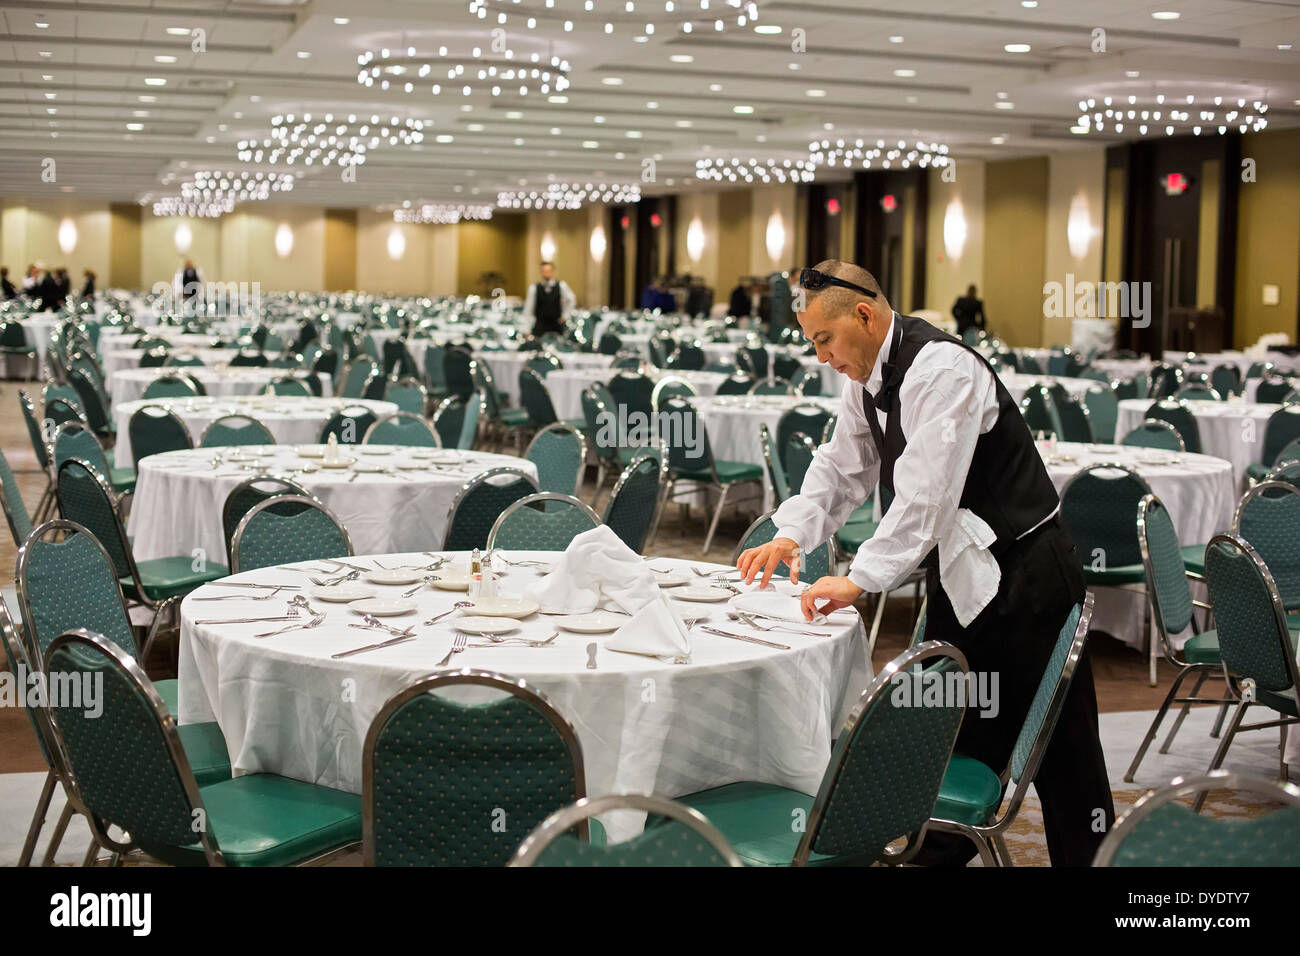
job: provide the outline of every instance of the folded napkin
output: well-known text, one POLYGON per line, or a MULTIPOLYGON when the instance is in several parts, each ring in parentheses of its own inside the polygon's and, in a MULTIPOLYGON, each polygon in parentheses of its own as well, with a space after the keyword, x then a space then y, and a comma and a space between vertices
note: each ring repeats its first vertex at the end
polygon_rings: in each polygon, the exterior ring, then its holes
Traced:
POLYGON ((828 616, 815 612, 810 623, 804 616, 801 607, 799 592, 803 589, 795 590, 786 582, 784 589, 779 586, 762 591, 756 590, 736 596, 728 603, 737 610, 756 614, 793 623, 806 624, 827 624, 828 616))
POLYGON ((957 620, 962 627, 968 626, 996 595, 1000 584, 1000 567, 989 549, 996 540, 996 535, 989 525, 968 509, 959 509, 950 532, 939 540, 940 575, 957 620))
POLYGON ((622 611, 631 615, 630 620, 604 642, 607 649, 665 657, 689 656, 690 644, 684 624, 664 596, 647 564, 607 526, 601 525, 574 538, 552 571, 527 590, 527 596, 537 601, 545 613, 586 614, 603 607, 622 611))

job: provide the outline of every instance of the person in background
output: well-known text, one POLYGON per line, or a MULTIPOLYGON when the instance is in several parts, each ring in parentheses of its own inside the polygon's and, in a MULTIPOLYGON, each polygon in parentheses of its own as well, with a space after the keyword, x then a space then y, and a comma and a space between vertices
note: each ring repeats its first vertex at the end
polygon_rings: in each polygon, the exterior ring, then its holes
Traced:
POLYGON ((60 291, 57 279, 52 271, 46 270, 41 266, 37 267, 43 271, 43 275, 32 291, 32 296, 40 301, 40 311, 56 311, 60 305, 60 291))
POLYGON ((80 295, 81 298, 87 300, 93 300, 95 293, 95 274, 92 270, 86 269, 83 274, 84 278, 84 283, 80 295))
POLYGON ((181 269, 178 270, 173 279, 173 287, 174 301, 186 305, 190 303, 201 304, 203 300, 203 277, 201 272, 190 259, 186 259, 181 269))
POLYGON ((751 288, 748 284, 742 282, 735 287, 730 294, 729 301, 728 315, 735 318, 750 317, 753 307, 751 288))
POLYGON ((972 284, 968 288, 965 295, 957 298, 952 309, 952 314, 957 323, 957 335, 962 338, 968 328, 975 328, 985 331, 986 323, 982 301, 977 296, 976 286, 972 284))
POLYGON ((22 281, 23 292, 31 295, 35 295, 40 279, 40 270, 36 264, 30 264, 22 281))
POLYGON ((59 309, 63 307, 71 293, 71 281, 67 268, 61 267, 55 271, 55 277, 58 288, 58 303, 59 309))
POLYGON ((553 262, 545 261, 540 265, 541 281, 529 287, 523 310, 524 319, 533 319, 532 335, 536 337, 552 332, 557 333, 562 332, 564 321, 576 306, 576 297, 564 281, 555 279, 553 262))
POLYGON ((19 293, 9 278, 9 271, 7 267, 0 267, 0 292, 6 300, 16 298, 19 293))

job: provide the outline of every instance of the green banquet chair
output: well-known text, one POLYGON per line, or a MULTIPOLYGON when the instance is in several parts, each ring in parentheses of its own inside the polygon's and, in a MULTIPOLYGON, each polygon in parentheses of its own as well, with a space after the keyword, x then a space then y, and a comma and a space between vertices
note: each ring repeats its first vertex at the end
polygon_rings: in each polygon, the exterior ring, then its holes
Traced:
POLYGON ((601 520, 635 553, 641 554, 658 515, 661 496, 667 486, 668 474, 668 460, 663 453, 644 452, 635 457, 618 478, 601 520))
POLYGON ((401 411, 379 419, 366 431, 361 444, 395 445, 431 448, 441 447, 438 434, 431 424, 418 415, 410 412, 401 411))
POLYGON ((263 423, 252 417, 240 415, 227 415, 215 419, 206 426, 200 437, 199 448, 276 445, 275 437, 263 423))
POLYGON ((232 573, 317 559, 331 559, 350 556, 354 553, 348 531, 329 510, 314 497, 298 495, 277 495, 252 506, 240 520, 230 543, 232 573))
POLYGON ((486 544, 488 551, 497 548, 514 550, 564 551, 576 536, 599 526, 601 520, 588 505, 572 495, 550 492, 542 492, 526 496, 508 505, 497 518, 489 532, 486 544))
POLYGON ((188 429, 180 418, 168 408, 160 405, 144 405, 133 412, 128 424, 128 433, 133 459, 138 463, 151 455, 193 448, 193 441, 188 429))
POLYGON ((539 487, 544 491, 576 496, 579 490, 586 459, 586 442, 582 432, 565 422, 555 422, 538 431, 525 451, 524 458, 537 466, 539 487))
POLYGON ((463 486, 449 507, 447 524, 442 551, 467 551, 487 548, 487 539, 497 519, 509 505, 522 498, 540 492, 536 482, 527 472, 515 468, 502 467, 490 469, 474 477, 463 486))

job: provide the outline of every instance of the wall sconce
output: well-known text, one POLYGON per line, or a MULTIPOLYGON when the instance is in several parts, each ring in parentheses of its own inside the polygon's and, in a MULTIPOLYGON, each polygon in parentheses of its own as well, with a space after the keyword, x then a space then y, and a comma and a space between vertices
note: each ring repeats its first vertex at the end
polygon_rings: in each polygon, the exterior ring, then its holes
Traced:
POLYGON ((767 252, 771 261, 775 263, 782 258, 786 240, 786 233, 782 218, 779 212, 773 212, 767 223, 765 239, 767 252))
POLYGON ((191 249, 193 237, 189 224, 185 222, 181 222, 175 229, 173 237, 174 244, 177 252, 183 255, 188 253, 191 249))
POLYGON ((280 223, 276 230, 274 238, 274 246, 278 257, 283 259, 288 257, 292 253, 294 242, 293 232, 289 225, 285 223, 280 223))
POLYGON ((1077 259, 1086 258, 1094 233, 1086 197, 1081 193, 1073 198, 1068 212, 1066 229, 1068 247, 1072 256, 1077 259))
POLYGON ((541 256, 543 261, 551 261, 555 258, 556 252, 556 244, 552 235, 549 231, 544 234, 540 244, 540 248, 541 256))
POLYGON ((607 249, 607 241, 605 233, 602 227, 598 225, 592 231, 590 238, 589 246, 591 255, 594 261, 598 263, 602 263, 607 249))
POLYGON ((64 218, 60 224, 57 233, 57 238, 60 249, 66 255, 71 254, 75 249, 78 237, 76 226, 71 218, 64 218))
POLYGON ((686 249, 692 262, 699 262, 705 247, 706 241, 705 232, 701 221, 697 215, 689 224, 686 236, 686 249))
POLYGON ((387 238, 387 251, 391 260, 400 260, 404 255, 406 248, 406 240, 403 232, 398 227, 393 227, 390 231, 387 238))
POLYGON ((954 199, 947 206, 944 218, 943 229, 943 235, 945 250, 948 258, 954 260, 960 259, 967 236, 967 223, 960 200, 954 199))

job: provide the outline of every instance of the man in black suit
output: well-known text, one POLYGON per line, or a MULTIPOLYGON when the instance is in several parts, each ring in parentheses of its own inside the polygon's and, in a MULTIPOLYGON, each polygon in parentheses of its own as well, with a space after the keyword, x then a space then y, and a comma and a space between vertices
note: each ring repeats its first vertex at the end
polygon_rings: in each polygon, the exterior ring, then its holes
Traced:
POLYGON ((9 271, 7 267, 0 267, 0 292, 6 300, 16 298, 18 293, 16 288, 8 277, 9 271))
POLYGON ((541 281, 529 287, 523 311, 524 318, 535 320, 531 335, 538 337, 547 333, 558 333, 563 331, 565 318, 576 306, 576 298, 564 281, 555 279, 553 264, 548 261, 541 264, 541 281))
POLYGON ((958 297, 952 309, 952 314, 957 323, 957 335, 962 338, 967 329, 974 327, 984 331, 986 323, 982 302, 977 296, 977 290, 975 285, 970 285, 965 296, 958 297))
POLYGON ((61 303, 59 284, 53 272, 47 270, 33 289, 33 295, 41 301, 40 311, 56 311, 61 303))

